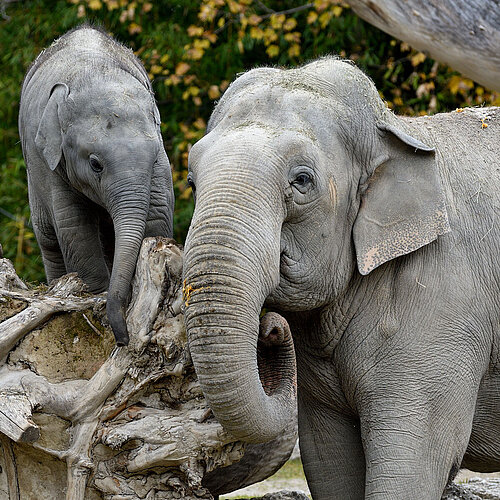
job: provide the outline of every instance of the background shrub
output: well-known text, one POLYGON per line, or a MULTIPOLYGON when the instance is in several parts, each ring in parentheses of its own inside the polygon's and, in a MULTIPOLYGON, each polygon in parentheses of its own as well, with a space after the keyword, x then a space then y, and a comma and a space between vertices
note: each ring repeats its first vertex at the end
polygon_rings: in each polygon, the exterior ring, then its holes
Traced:
POLYGON ((20 146, 17 125, 20 88, 25 71, 40 51, 60 35, 83 22, 98 23, 119 40, 132 48, 143 62, 152 80, 162 119, 161 127, 165 144, 172 166, 176 193, 175 238, 182 243, 187 231, 193 208, 190 189, 186 182, 188 152, 192 144, 202 137, 214 103, 237 74, 258 65, 297 65, 326 54, 335 54, 352 59, 373 79, 388 106, 400 114, 410 115, 427 114, 473 105, 500 104, 500 97, 388 35, 358 18, 345 3, 334 0, 318 0, 297 6, 297 0, 164 0, 27 0, 7 4, 0 20, 1 72, 0 93, 0 239, 6 256, 14 261, 19 275, 31 282, 44 280, 42 262, 30 223, 25 168, 20 146))

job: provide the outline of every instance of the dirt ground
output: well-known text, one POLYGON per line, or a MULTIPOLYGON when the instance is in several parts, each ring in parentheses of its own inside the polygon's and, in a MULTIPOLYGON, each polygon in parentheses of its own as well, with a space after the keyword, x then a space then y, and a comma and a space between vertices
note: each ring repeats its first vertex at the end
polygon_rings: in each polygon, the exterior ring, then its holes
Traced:
MULTIPOLYGON (((310 497, 310 493, 302 471, 296 467, 291 468, 287 462, 284 468, 266 480, 236 491, 230 494, 222 496, 221 499, 226 499, 259 497, 271 492, 283 490, 300 490, 304 492, 310 497), (290 472, 295 472, 294 477, 290 477, 290 472)), ((500 473, 482 474, 463 469, 459 474, 455 480, 458 483, 467 482, 471 477, 490 478, 500 478, 500 473)))

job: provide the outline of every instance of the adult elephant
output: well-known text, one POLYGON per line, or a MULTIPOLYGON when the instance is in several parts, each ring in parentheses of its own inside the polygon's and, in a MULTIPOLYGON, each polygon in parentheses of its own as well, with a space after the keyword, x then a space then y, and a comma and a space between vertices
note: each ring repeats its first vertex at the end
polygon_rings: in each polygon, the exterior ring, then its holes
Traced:
POLYGON ((20 105, 19 128, 27 170, 31 215, 49 283, 67 272, 77 272, 93 293, 108 289, 107 312, 118 345, 127 344, 129 339, 124 315, 140 245, 145 236, 172 236, 172 220, 174 199, 170 167, 160 132, 160 118, 147 73, 133 52, 95 28, 84 25, 65 34, 39 55, 27 72, 23 85, 20 105))
POLYGON ((299 437, 305 472, 314 499, 430 500, 440 498, 447 482, 463 466, 479 471, 500 470, 500 335, 499 331, 500 243, 499 232, 500 108, 470 109, 432 117, 404 118, 394 116, 385 106, 371 81, 351 63, 327 57, 297 69, 255 68, 237 79, 219 102, 209 123, 207 135, 191 149, 189 180, 195 192, 196 206, 185 248, 185 279, 186 323, 191 353, 202 387, 219 421, 234 434, 251 442, 272 438, 287 418, 286 393, 294 390, 289 371, 259 375, 256 348, 259 335, 274 339, 276 365, 290 366, 292 351, 280 346, 289 324, 293 336, 298 366, 299 437), (272 321, 258 326, 262 306, 275 310, 272 321))

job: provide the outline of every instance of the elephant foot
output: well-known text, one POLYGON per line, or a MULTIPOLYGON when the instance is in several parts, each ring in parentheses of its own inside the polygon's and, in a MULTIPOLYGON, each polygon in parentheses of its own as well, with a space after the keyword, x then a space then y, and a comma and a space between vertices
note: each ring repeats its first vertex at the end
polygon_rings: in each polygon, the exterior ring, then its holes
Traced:
POLYGON ((288 323, 283 317, 276 313, 269 312, 260 320, 259 336, 257 350, 257 355, 259 374, 260 379, 265 392, 269 396, 274 394, 279 388, 284 377, 288 375, 292 369, 295 374, 295 366, 290 361, 290 352, 294 352, 293 342, 291 332, 288 323))

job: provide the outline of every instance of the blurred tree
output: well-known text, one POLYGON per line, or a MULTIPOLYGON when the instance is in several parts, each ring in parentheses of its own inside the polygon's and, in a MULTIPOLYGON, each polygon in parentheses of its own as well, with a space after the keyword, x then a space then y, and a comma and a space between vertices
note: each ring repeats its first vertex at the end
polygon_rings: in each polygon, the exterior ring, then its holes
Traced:
POLYGON ((100 24, 116 38, 131 47, 143 62, 152 79, 162 118, 162 131, 167 151, 172 164, 176 193, 175 238, 183 242, 193 210, 190 189, 186 182, 188 153, 192 144, 202 137, 214 104, 237 74, 257 65, 297 65, 326 54, 336 53, 341 57, 353 59, 374 80, 387 105, 398 113, 407 115, 433 113, 470 105, 500 104, 499 95, 428 58, 425 53, 412 49, 408 43, 397 40, 360 19, 347 5, 339 0, 317 0, 300 4, 295 0, 168 0, 154 2, 146 0, 26 0, 6 4, 0 24, 1 67, 0 98, 0 239, 6 256, 14 261, 21 277, 28 280, 43 280, 42 264, 29 222, 25 174, 17 129, 17 116, 22 78, 30 63, 42 49, 67 30, 85 21, 100 24))

